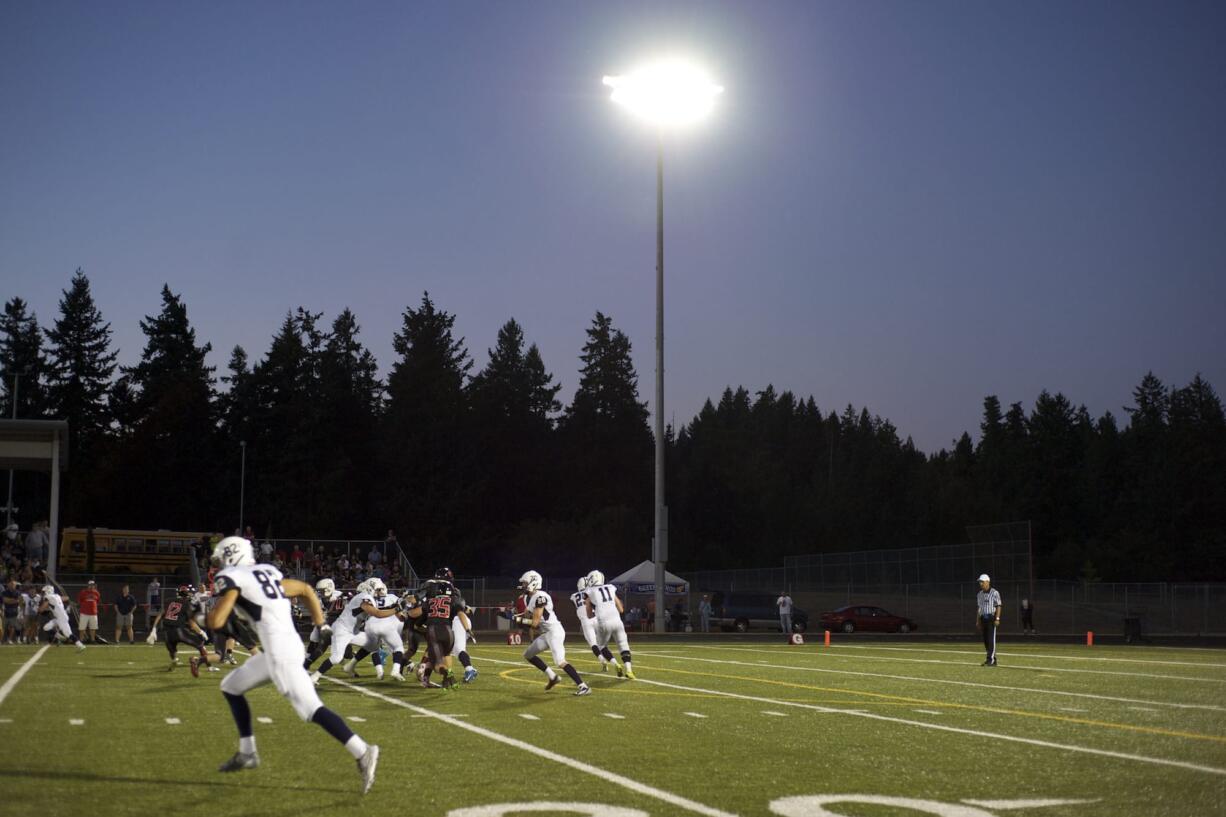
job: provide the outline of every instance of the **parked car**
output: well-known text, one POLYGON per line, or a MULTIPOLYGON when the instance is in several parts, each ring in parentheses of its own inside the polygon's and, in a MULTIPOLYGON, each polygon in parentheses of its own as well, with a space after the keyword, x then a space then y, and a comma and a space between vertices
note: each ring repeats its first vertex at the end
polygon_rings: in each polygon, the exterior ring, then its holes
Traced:
MULTIPOLYGON (((711 624, 727 631, 745 632, 752 628, 780 629, 780 620, 776 594, 734 591, 715 591, 710 594, 713 611, 711 624)), ((807 630, 808 616, 806 612, 793 606, 792 615, 792 630, 801 634, 807 630)))
POLYGON ((823 629, 848 633, 859 631, 892 632, 908 633, 917 629, 916 623, 908 618, 894 615, 879 607, 858 605, 849 605, 821 614, 821 625, 823 629))

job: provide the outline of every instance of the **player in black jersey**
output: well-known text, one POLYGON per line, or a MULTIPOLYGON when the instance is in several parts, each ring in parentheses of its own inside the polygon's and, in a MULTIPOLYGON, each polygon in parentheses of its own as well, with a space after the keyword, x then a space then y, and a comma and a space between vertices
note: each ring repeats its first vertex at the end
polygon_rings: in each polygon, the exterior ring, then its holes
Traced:
POLYGON ((441 687, 446 690, 455 687, 456 681, 451 671, 453 640, 451 622, 458 615, 462 615, 465 604, 457 589, 445 578, 435 578, 426 582, 423 588, 423 605, 408 611, 411 619, 424 619, 426 624, 427 657, 432 668, 443 676, 441 687))
POLYGON ((179 643, 184 643, 197 649, 202 657, 207 656, 204 645, 208 637, 194 620, 199 609, 194 601, 195 589, 190 585, 181 585, 178 589, 177 595, 155 619, 151 626, 148 643, 155 644, 158 622, 162 623, 170 660, 167 671, 171 671, 178 665, 177 650, 179 643))

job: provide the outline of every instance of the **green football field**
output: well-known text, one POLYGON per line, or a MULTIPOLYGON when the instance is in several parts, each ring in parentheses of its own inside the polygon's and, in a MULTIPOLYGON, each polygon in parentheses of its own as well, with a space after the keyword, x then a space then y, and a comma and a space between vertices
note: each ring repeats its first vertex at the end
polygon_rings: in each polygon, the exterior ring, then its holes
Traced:
POLYGON ((454 693, 374 679, 368 662, 354 683, 338 672, 321 686, 321 697, 367 739, 383 747, 376 784, 363 799, 352 759, 317 726, 302 723, 270 686, 250 694, 262 767, 229 776, 214 771, 236 748, 236 732, 217 685, 224 672, 193 679, 185 666, 167 673, 164 646, 0 648, 0 737, 5 745, 0 815, 292 815, 366 809, 459 817, 542 814, 630 817, 673 815, 1008 815, 1226 815, 1226 650, 1002 643, 999 668, 981 667, 982 650, 972 643, 836 639, 835 646, 786 646, 773 640, 636 640, 634 682, 603 674, 573 634, 567 638, 573 660, 595 691, 578 698, 569 679, 546 694, 541 673, 522 662, 519 649, 484 639, 470 651, 482 675, 454 693))

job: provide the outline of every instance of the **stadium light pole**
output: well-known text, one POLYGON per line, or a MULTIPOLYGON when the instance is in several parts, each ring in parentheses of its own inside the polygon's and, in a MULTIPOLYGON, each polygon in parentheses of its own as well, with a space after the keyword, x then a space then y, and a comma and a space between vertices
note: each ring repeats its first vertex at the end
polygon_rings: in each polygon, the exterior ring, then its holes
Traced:
MULTIPOLYGON (((6 529, 12 524, 14 477, 14 469, 10 468, 8 474, 8 489, 6 505, 5 509, 6 517, 5 525, 6 529)), ((20 378, 25 371, 12 371, 13 383, 11 392, 12 400, 12 404, 11 419, 16 420, 17 418, 18 395, 20 378)))
POLYGON ((654 126, 657 133, 657 149, 656 302, 656 328, 655 437, 654 532, 652 557, 654 565, 655 630, 658 634, 665 632, 665 567, 668 557, 668 520, 665 498, 664 358, 663 146, 665 133, 697 123, 710 113, 723 87, 716 84, 698 67, 678 59, 667 59, 648 64, 629 74, 603 77, 603 84, 612 89, 611 99, 654 126))

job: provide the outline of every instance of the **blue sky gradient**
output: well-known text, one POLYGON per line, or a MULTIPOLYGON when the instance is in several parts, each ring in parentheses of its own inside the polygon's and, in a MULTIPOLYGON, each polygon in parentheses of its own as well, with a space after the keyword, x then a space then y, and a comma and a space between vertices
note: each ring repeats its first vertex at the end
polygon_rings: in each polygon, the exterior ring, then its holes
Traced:
POLYGON ((350 306, 385 371, 402 310, 425 291, 454 314, 479 368, 502 322, 514 315, 570 398, 585 328, 599 308, 632 337, 643 399, 652 398, 654 310, 654 135, 609 102, 599 79, 661 52, 700 57, 727 89, 711 122, 668 140, 666 160, 667 416, 683 423, 728 384, 812 394, 825 411, 867 404, 930 452, 977 425, 984 394, 1031 403, 1041 389, 1062 390, 1095 413, 1119 410, 1146 369, 1181 384, 1198 371, 1226 389, 1226 5, 1220 3, 772 2, 755 3, 7 3, 0 6, 0 297, 23 296, 47 325, 74 269, 85 268, 126 364, 140 355, 139 318, 156 311, 162 282, 181 293, 220 373, 235 343, 261 357, 286 311, 302 305, 327 315, 350 306))

